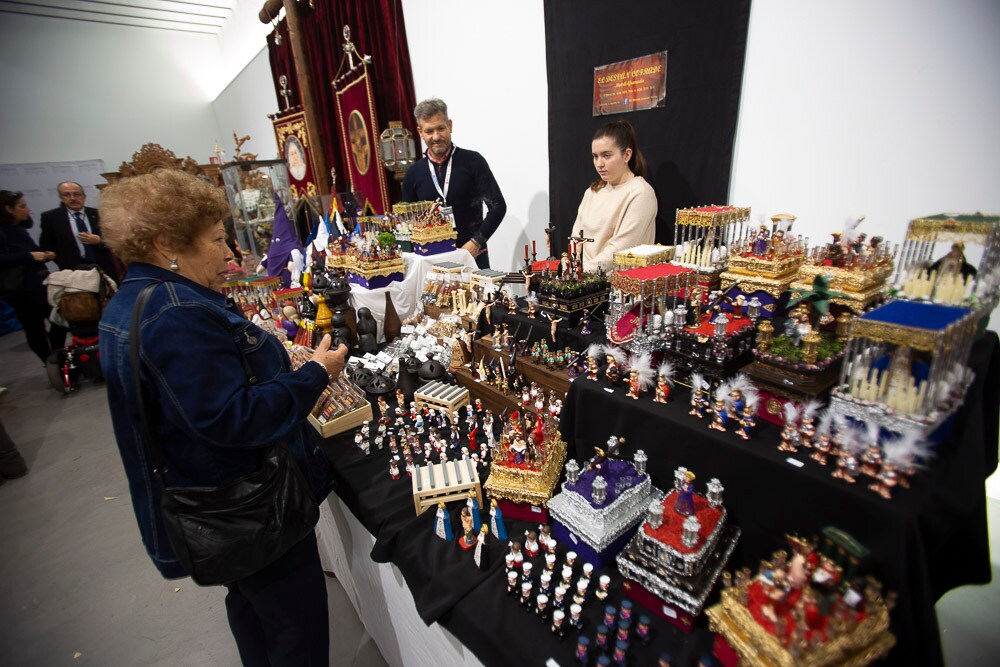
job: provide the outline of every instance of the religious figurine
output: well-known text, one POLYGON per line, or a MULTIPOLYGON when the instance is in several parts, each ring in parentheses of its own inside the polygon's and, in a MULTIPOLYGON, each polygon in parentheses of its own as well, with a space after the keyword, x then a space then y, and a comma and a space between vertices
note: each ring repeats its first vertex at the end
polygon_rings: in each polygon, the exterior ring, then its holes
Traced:
POLYGON ((550 313, 547 312, 543 314, 550 320, 550 336, 553 343, 556 343, 556 338, 558 326, 559 322, 563 321, 564 318, 561 317, 557 318, 550 313))
POLYGON ((832 426, 834 415, 828 407, 821 416, 816 432, 817 434, 813 444, 813 451, 811 458, 822 465, 827 465, 828 455, 831 451, 833 434, 832 433, 832 426))
POLYGON ((606 599, 609 594, 610 578, 611 577, 605 574, 600 576, 598 580, 598 587, 595 593, 595 597, 602 601, 606 599))
POLYGON ((816 434, 815 415, 822 406, 820 402, 815 400, 810 400, 803 406, 799 430, 801 445, 806 448, 812 448, 814 439, 816 434))
POLYGON ((599 370, 599 364, 598 360, 603 350, 603 346, 599 344, 595 343, 588 346, 586 356, 586 379, 597 382, 599 370))
POLYGON ((696 477, 694 473, 690 471, 685 471, 681 488, 678 491, 674 507, 675 512, 683 516, 691 516, 694 512, 694 481, 696 477))
POLYGON ((480 529, 480 534, 473 555, 474 562, 481 571, 487 571, 489 568, 489 530, 487 526, 483 525, 480 529))
POLYGON ((756 425, 756 415, 759 398, 756 395, 747 399, 739 419, 739 427, 737 431, 737 435, 744 440, 749 440, 752 432, 756 425))
POLYGON ((627 383, 629 388, 626 396, 634 399, 638 399, 641 392, 647 390, 652 383, 654 374, 652 366, 652 355, 648 352, 644 352, 632 360, 627 383))
POLYGON ((526 313, 529 318, 535 318, 537 314, 538 300, 537 296, 533 294, 529 294, 526 299, 527 307, 526 313))
POLYGON ((837 450, 837 467, 830 475, 851 484, 856 482, 858 464, 856 453, 858 444, 852 428, 845 424, 839 429, 834 438, 837 450))
POLYGON ((525 537, 524 550, 528 557, 534 558, 538 556, 540 548, 537 538, 537 532, 532 530, 525 532, 525 537))
POLYGON ((444 503, 439 501, 437 508, 435 519, 434 528, 435 535, 442 539, 449 541, 454 539, 449 513, 444 503))
POLYGON ((657 371, 657 378, 654 398, 654 402, 666 404, 668 402, 669 396, 674 383, 673 378, 675 371, 673 364, 669 361, 664 361, 659 367, 657 371))
POLYGON ((513 558, 513 566, 518 569, 522 567, 524 560, 524 552, 523 554, 521 543, 517 541, 508 542, 510 550, 510 554, 513 558))
POLYGON ((882 451, 880 445, 880 428, 877 422, 871 421, 866 423, 866 437, 859 458, 859 470, 861 474, 871 477, 877 477, 882 464, 882 451))
POLYGON ((761 224, 754 240, 753 249, 753 254, 757 256, 764 257, 768 256, 770 233, 766 224, 761 224))
POLYGON ((469 510, 473 520, 473 530, 479 532, 482 525, 482 521, 479 504, 474 490, 469 488, 466 505, 469 510))
POLYGON ((538 618, 544 621, 547 621, 550 613, 549 604, 549 599, 547 594, 541 593, 537 595, 536 600, 535 613, 538 618))
POLYGON ((690 401, 691 409, 689 413, 700 418, 704 418, 709 408, 709 401, 706 394, 709 386, 700 373, 691 373, 692 392, 690 401))
POLYGON ((604 349, 606 357, 607 366, 605 372, 606 381, 609 387, 613 387, 617 385, 620 379, 620 364, 624 363, 626 359, 626 353, 619 348, 611 346, 605 346, 604 349))
POLYGON ((787 401, 782 408, 783 426, 781 433, 781 442, 778 448, 778 451, 796 453, 801 442, 801 437, 799 433, 798 424, 801 412, 799 405, 792 401, 787 401))
POLYGON ((459 546, 464 550, 470 550, 475 547, 478 540, 476 531, 473 526, 473 517, 471 512, 468 507, 462 507, 460 518, 463 530, 463 534, 459 541, 459 546))
POLYGON ((712 420, 708 427, 711 429, 726 432, 729 419, 729 413, 726 405, 725 390, 724 385, 717 389, 714 403, 711 409, 712 416, 712 420))
POLYGON ((400 470, 397 463, 397 457, 393 457, 390 461, 389 468, 389 472, 391 479, 396 480, 400 479, 400 470))
POLYGON ((507 534, 503 519, 502 511, 498 505, 496 499, 491 499, 489 513, 490 521, 489 525, 492 533, 496 536, 499 541, 507 541, 507 534))
POLYGON ((550 628, 551 632, 556 635, 559 639, 563 639, 566 635, 567 629, 564 624, 565 612, 560 609, 556 609, 553 613, 552 618, 552 622, 550 628))
POLYGON ((592 335, 592 318, 589 310, 584 308, 580 321, 580 334, 583 336, 588 336, 592 335))
POLYGON ((518 572, 511 570, 507 571, 507 591, 509 595, 516 595, 518 590, 518 572))

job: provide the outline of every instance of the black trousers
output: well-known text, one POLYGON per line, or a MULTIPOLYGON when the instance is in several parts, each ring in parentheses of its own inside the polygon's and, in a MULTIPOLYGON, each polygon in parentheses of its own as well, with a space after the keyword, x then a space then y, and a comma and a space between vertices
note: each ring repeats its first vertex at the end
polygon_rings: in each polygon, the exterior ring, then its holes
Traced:
POLYGON ((319 557, 316 536, 314 531, 277 560, 260 571, 229 586, 226 598, 227 615, 243 664, 248 667, 326 667, 329 663, 329 626, 326 584, 319 557))
POLYGON ((15 312, 22 325, 29 348, 45 363, 53 350, 62 349, 65 345, 67 329, 61 326, 49 322, 49 328, 46 332, 46 323, 51 307, 48 303, 44 292, 24 292, 4 298, 15 312))

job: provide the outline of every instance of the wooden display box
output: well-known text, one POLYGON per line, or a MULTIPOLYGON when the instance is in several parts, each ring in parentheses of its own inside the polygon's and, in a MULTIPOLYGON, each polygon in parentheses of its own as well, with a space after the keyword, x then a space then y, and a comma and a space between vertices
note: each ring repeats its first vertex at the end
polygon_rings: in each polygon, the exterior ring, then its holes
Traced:
POLYGON ((438 381, 433 381, 423 386, 414 393, 414 401, 420 408, 424 406, 438 410, 443 409, 450 413, 454 413, 462 407, 470 403, 470 392, 462 387, 438 381))
MULTIPOLYGON (((571 384, 566 369, 557 369, 551 370, 543 365, 537 364, 532 361, 530 355, 522 355, 515 358, 515 370, 523 375, 526 380, 535 382, 547 392, 551 390, 555 392, 558 398, 565 399, 571 384)), ((492 346, 492 336, 489 335, 475 341, 474 346, 474 365, 478 367, 478 360, 502 357, 506 363, 509 356, 507 352, 494 350, 492 346)))
POLYGON ((309 422, 317 432, 321 434, 325 439, 341 433, 352 430, 362 425, 364 421, 371 421, 373 417, 371 404, 365 399, 364 404, 359 408, 339 417, 325 423, 321 423, 318 419, 311 414, 307 416, 309 422))
MULTIPOLYGON (((522 410, 520 403, 520 397, 512 394, 503 394, 492 385, 486 382, 473 379, 470 369, 463 367, 453 370, 458 384, 468 389, 471 397, 475 399, 480 399, 484 407, 490 410, 496 415, 522 410)), ((534 413, 533 405, 528 411, 534 413)))
MULTIPOLYGON (((440 319, 443 314, 452 314, 451 308, 447 308, 431 304, 424 304, 424 313, 428 316, 434 319, 440 319)), ((463 326, 466 331, 475 331, 476 323, 471 317, 461 314, 460 318, 463 326)))
POLYGON ((438 503, 465 500, 470 489, 474 490, 480 507, 483 508, 483 499, 477 464, 466 458, 458 460, 450 460, 443 463, 423 465, 417 467, 411 481, 415 512, 418 516, 428 509, 436 507, 438 503))

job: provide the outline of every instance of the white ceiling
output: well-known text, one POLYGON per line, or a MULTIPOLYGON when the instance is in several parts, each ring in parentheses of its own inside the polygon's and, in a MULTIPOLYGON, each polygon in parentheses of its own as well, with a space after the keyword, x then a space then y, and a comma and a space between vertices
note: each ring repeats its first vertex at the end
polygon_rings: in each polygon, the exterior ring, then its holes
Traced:
POLYGON ((0 0, 0 13, 13 13, 67 20, 127 26, 135 28, 211 34, 218 34, 231 14, 236 0, 0 0))

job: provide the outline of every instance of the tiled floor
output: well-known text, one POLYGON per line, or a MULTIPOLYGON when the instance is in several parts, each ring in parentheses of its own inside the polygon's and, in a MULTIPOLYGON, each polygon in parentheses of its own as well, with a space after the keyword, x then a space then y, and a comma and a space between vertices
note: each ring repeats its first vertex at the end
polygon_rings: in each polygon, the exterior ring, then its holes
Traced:
MULTIPOLYGON (((0 665, 9 666, 220 666, 239 665, 239 658, 226 619, 223 588, 200 588, 188 579, 171 582, 160 577, 144 552, 130 503, 126 479, 113 437, 104 386, 86 383, 78 393, 64 399, 50 389, 40 363, 27 348, 21 331, 0 337, 0 385, 10 389, 0 401, 0 417, 31 468, 29 475, 0 485, 0 665)), ((331 626, 331 666, 381 667, 385 663, 337 581, 328 578, 331 626)))
MULTIPOLYGON (((20 332, 0 337, 0 385, 11 389, 0 401, 0 417, 31 467, 29 476, 0 485, 0 665, 116 665, 211 666, 240 664, 226 621, 222 588, 200 588, 188 580, 169 582, 160 578, 143 551, 128 496, 126 481, 114 442, 103 386, 86 383, 78 393, 64 400, 49 388, 40 363, 28 350, 20 332)), ((937 606, 947 663, 952 666, 1000 664, 1000 634, 996 630, 996 617, 1000 610, 1000 586, 995 582, 985 587, 966 587, 948 593, 937 606)), ((385 663, 336 580, 329 580, 331 626, 331 665, 381 666, 385 663)), ((994 573, 1000 573, 1000 501, 989 501, 994 573)))

